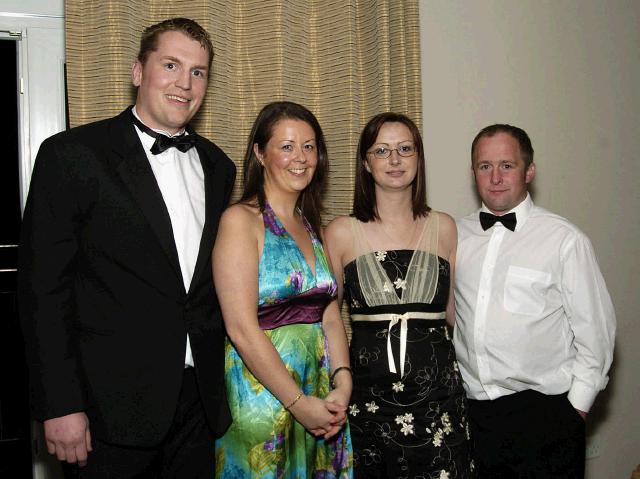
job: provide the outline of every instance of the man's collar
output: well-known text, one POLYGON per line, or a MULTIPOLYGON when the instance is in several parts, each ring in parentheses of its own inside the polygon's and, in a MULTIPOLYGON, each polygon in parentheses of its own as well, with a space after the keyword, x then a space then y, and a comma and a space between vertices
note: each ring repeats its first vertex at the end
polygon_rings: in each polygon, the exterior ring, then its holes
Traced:
MULTIPOLYGON (((516 227, 516 231, 521 230, 530 215, 532 209, 534 204, 530 195, 528 191, 525 199, 513 209, 504 213, 505 214, 513 212, 516 214, 517 223, 516 227)), ((480 211, 492 213, 486 206, 483 202, 480 211)))
MULTIPOLYGON (((176 137, 182 135, 186 130, 186 128, 183 128, 179 131, 174 134, 170 134, 170 133, 166 131, 161 129, 157 129, 149 127, 151 129, 156 132, 164 135, 168 137, 176 137)), ((138 120, 144 124, 144 122, 137 113, 135 104, 131 110, 133 114, 138 120)))

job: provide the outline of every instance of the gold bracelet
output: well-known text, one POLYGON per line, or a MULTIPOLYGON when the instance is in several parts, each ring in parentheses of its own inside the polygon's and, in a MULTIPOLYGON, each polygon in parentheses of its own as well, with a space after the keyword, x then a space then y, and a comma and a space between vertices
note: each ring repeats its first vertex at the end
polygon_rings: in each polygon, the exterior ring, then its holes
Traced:
POLYGON ((301 390, 298 394, 289 405, 285 406, 285 409, 288 410, 295 405, 298 400, 303 396, 303 392, 301 390))

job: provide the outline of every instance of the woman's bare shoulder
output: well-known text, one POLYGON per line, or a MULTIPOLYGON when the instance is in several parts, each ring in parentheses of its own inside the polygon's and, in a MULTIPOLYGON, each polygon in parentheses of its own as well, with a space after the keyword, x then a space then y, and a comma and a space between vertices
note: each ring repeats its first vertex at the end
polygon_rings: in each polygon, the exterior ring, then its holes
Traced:
POLYGON ((432 211, 432 213, 437 214, 439 222, 439 228, 441 232, 446 233, 451 233, 455 234, 457 230, 455 220, 448 214, 444 212, 438 211, 432 211))
POLYGON ((225 210, 222 216, 222 221, 233 224, 240 223, 254 223, 261 215, 259 208, 250 204, 242 203, 236 203, 225 210))
POLYGON ((262 216, 258 207, 242 203, 236 203, 225 210, 221 218, 220 223, 218 237, 230 237, 235 238, 235 241, 240 242, 253 238, 260 234, 262 227, 262 216))
POLYGON ((351 217, 344 215, 346 216, 339 216, 334 219, 329 223, 325 229, 325 236, 328 240, 333 242, 348 239, 351 237, 351 217))

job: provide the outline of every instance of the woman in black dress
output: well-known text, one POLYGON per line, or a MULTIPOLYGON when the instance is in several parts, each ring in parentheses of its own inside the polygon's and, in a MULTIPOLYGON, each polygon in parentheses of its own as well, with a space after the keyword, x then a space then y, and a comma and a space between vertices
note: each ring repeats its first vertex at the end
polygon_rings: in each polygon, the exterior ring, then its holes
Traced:
POLYGON ((352 216, 337 217, 327 228, 326 243, 339 287, 339 298, 347 301, 352 322, 351 365, 353 372, 353 391, 349 411, 355 463, 355 476, 361 478, 473 478, 465 397, 450 334, 454 318, 451 288, 457 237, 455 223, 449 215, 431 210, 426 203, 424 153, 419 130, 409 118, 401 114, 383 113, 373 117, 364 128, 359 142, 352 216))

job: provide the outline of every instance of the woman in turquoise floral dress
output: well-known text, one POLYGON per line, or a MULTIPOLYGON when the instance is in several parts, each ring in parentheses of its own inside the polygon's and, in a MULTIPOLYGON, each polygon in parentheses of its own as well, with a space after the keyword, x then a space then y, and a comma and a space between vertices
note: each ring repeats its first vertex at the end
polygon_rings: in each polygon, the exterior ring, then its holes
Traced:
POLYGON ((213 256, 214 277, 228 335, 226 346, 225 381, 233 421, 228 431, 216 443, 216 478, 352 478, 352 452, 346 413, 352 386, 347 341, 336 300, 336 284, 320 239, 320 198, 327 171, 327 152, 322 132, 314 115, 301 105, 289 102, 275 102, 264 107, 257 117, 249 138, 244 165, 244 191, 240 201, 228 209, 222 217, 213 256))

